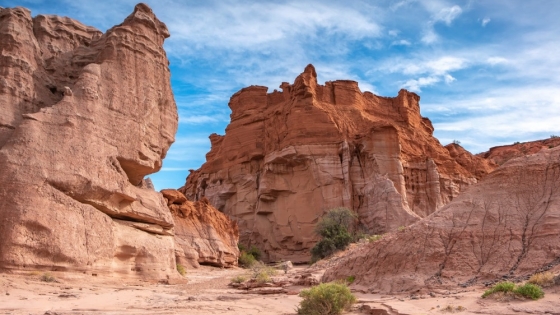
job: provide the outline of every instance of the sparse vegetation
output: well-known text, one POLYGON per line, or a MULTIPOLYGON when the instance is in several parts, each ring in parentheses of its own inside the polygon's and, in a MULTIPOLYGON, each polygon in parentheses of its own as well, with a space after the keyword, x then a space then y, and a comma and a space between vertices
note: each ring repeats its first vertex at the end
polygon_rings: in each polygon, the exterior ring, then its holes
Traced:
POLYGON ((351 285, 355 280, 355 276, 353 275, 349 276, 346 279, 346 281, 347 285, 351 285))
POLYGON ((550 138, 557 138, 560 136, 555 135, 551 135, 550 138))
POLYGON ((237 284, 245 282, 248 279, 247 276, 241 275, 239 275, 231 279, 231 283, 237 283, 237 284))
POLYGON ((554 285, 555 280, 555 276, 552 272, 546 271, 548 272, 543 272, 534 274, 534 275, 529 278, 528 283, 534 284, 542 287, 546 287, 554 285))
POLYGON ((406 229, 406 227, 404 226, 399 226, 398 229, 399 232, 404 232, 406 229))
POLYGON ((543 297, 544 293, 541 287, 537 285, 531 283, 527 283, 520 286, 516 286, 513 282, 499 282, 490 289, 485 291, 482 297, 485 298, 494 294, 501 292, 506 295, 515 295, 536 300, 543 297))
POLYGON ((183 265, 182 265, 178 263, 176 265, 177 272, 178 271, 181 276, 185 276, 186 274, 186 270, 183 265))
POLYGON ((328 211, 319 221, 315 230, 322 238, 311 250, 312 256, 312 261, 316 261, 332 254, 338 250, 344 250, 353 239, 352 234, 355 224, 357 216, 354 212, 346 208, 336 208, 328 211))
POLYGON ((453 140, 453 144, 459 145, 462 143, 458 140, 453 140))
POLYGON ((249 248, 245 247, 244 245, 239 243, 238 246, 240 253, 238 260, 238 264, 242 267, 247 268, 251 268, 252 265, 256 262, 260 260, 262 255, 261 251, 255 246, 254 245, 249 248))
POLYGON ((256 280, 259 283, 265 283, 270 282, 272 281, 271 277, 275 275, 276 275, 277 271, 274 267, 268 266, 265 264, 261 262, 256 262, 252 265, 251 269, 252 273, 252 278, 256 280))
POLYGON ((521 144, 519 143, 521 142, 517 141, 513 143, 514 145, 521 144))
POLYGON ((526 284, 516 287, 513 292, 526 298, 533 299, 531 300, 536 300, 541 298, 544 297, 544 293, 541 287, 537 285, 529 283, 526 283, 526 284))
POLYGON ((444 308, 441 309, 442 312, 447 312, 452 313, 461 312, 466 310, 466 308, 462 306, 457 306, 449 305, 444 308))
POLYGON ((57 281, 55 277, 50 274, 51 273, 45 272, 47 273, 42 274, 40 278, 41 281, 46 282, 55 282, 57 281))
POLYGON ((299 296, 303 298, 296 312, 300 315, 335 315, 340 314, 344 311, 349 309, 357 300, 346 285, 341 283, 324 283, 305 290, 301 291, 299 296))
POLYGON ((515 286, 516 285, 512 282, 505 281, 507 282, 502 282, 498 283, 492 287, 493 288, 487 290, 483 293, 482 297, 485 298, 495 293, 499 292, 503 292, 505 293, 514 291, 515 286))

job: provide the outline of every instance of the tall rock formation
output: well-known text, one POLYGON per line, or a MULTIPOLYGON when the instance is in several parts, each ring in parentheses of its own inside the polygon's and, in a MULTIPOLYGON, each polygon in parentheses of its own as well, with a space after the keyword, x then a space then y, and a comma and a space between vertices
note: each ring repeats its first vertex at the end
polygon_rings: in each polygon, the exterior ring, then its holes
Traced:
POLYGON ((325 281, 342 278, 355 275, 357 284, 369 287, 375 291, 391 292, 412 291, 431 286, 464 286, 496 280, 525 278, 537 271, 547 270, 560 264, 560 244, 559 240, 560 222, 560 146, 552 149, 544 148, 536 154, 512 159, 490 174, 477 184, 469 188, 445 207, 402 231, 391 234, 361 250, 343 258, 335 268, 328 270, 324 277, 325 281))
POLYGON ((334 81, 319 86, 314 66, 309 65, 293 84, 282 83, 281 90, 267 93, 267 87, 253 86, 243 89, 232 96, 229 105, 232 111, 231 120, 224 136, 214 134, 210 136, 212 147, 203 166, 189 175, 185 186, 180 189, 191 201, 205 197, 217 208, 238 221, 241 243, 257 244, 270 261, 285 259, 300 262, 309 260, 309 250, 318 239, 313 231, 315 223, 328 209, 343 206, 357 211, 364 228, 370 233, 382 233, 408 225, 432 213, 453 199, 463 190, 492 169, 482 158, 473 157, 473 169, 468 169, 456 161, 432 135, 433 129, 431 122, 420 115, 419 96, 402 89, 396 98, 380 97, 368 92, 362 93, 355 81, 334 81))
POLYGON ((0 9, 0 44, 2 51, 0 58, 0 231, 0 269, 38 269, 93 271, 97 273, 115 273, 157 278, 176 275, 173 218, 161 194, 148 187, 143 179, 146 175, 158 171, 177 130, 178 116, 170 84, 170 73, 163 43, 169 34, 165 25, 157 19, 149 7, 140 3, 123 23, 108 30, 105 34, 71 19, 52 16, 38 16, 32 19, 29 11, 22 8, 0 9))

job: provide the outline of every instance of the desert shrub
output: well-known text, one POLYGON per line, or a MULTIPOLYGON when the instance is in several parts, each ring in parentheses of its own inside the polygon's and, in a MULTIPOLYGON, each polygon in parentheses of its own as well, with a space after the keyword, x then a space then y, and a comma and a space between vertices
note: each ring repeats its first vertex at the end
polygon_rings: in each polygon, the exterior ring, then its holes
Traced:
POLYGON ((346 278, 346 282, 349 286, 350 285, 355 281, 355 276, 353 275, 349 276, 346 278))
POLYGON ((243 275, 239 275, 231 279, 231 283, 239 283, 237 284, 245 282, 247 279, 247 277, 243 275))
POLYGON ((253 245, 247 250, 246 251, 247 253, 252 255, 256 260, 260 260, 262 255, 260 249, 253 245))
POLYGON ((544 293, 541 287, 537 285, 531 283, 527 283, 523 285, 519 286, 515 286, 515 284, 507 281, 498 283, 488 290, 486 290, 482 296, 484 298, 498 292, 502 292, 506 294, 513 294, 527 298, 535 300, 543 297, 544 293))
POLYGON ((555 135, 551 135, 550 138, 557 138, 560 136, 555 135))
POLYGON ((541 286, 542 287, 546 287, 554 285, 555 279, 554 273, 546 271, 548 272, 537 273, 530 277, 528 281, 529 283, 541 286))
POLYGON ((356 299, 345 284, 339 283, 323 283, 306 290, 302 290, 299 295, 303 298, 297 310, 298 315, 332 315, 341 314, 344 310, 348 310, 352 304, 356 302, 356 299))
POLYGON ((458 305, 460 306, 447 305, 446 307, 441 309, 442 312, 448 312, 453 313, 465 311, 466 309, 465 307, 458 305))
POLYGON ((485 291, 482 296, 484 298, 489 296, 497 292, 505 292, 503 293, 512 292, 515 288, 515 284, 511 282, 506 281, 504 282, 500 282, 495 285, 490 289, 485 291))
POLYGON ((183 265, 182 265, 178 263, 176 265, 177 272, 178 271, 181 276, 185 276, 186 274, 186 270, 183 265))
POLYGON ((404 232, 406 229, 406 227, 404 226, 399 226, 398 229, 399 232, 404 232))
POLYGON ((269 266, 259 261, 253 264, 251 268, 252 274, 252 278, 254 279, 259 283, 265 283, 270 282, 272 281, 271 277, 275 275, 276 275, 277 271, 273 266, 269 266))
POLYGON ((513 291, 516 294, 523 296, 523 297, 528 298, 535 300, 542 298, 544 295, 544 293, 541 287, 537 285, 529 283, 516 287, 513 291))
POLYGON ((246 252, 241 252, 241 253, 238 259, 238 264, 243 267, 246 268, 251 268, 257 261, 253 255, 246 252))
POLYGON ((328 211, 319 221, 314 231, 323 238, 311 249, 313 261, 327 257, 336 251, 345 249, 352 240, 353 239, 352 234, 357 217, 355 213, 346 208, 336 208, 328 211))
POLYGON ((48 272, 41 275, 40 280, 44 282, 56 282, 56 278, 49 273, 48 272))

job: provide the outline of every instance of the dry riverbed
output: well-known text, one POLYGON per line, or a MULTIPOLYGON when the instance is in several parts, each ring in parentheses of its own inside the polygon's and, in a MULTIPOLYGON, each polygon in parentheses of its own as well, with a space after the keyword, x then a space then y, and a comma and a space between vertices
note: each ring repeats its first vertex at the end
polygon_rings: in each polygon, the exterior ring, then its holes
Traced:
MULTIPOLYGON (((124 281, 118 278, 105 278, 55 272, 51 273, 57 282, 46 282, 41 280, 43 273, 11 274, 0 274, 0 314, 21 315, 136 314, 260 314, 294 314, 300 299, 296 293, 305 287, 297 286, 286 286, 285 293, 261 295, 228 287, 231 278, 247 273, 242 269, 224 269, 208 267, 202 267, 195 270, 189 270, 187 275, 188 283, 167 285, 140 281, 124 281)), ((485 288, 477 287, 461 291, 435 291, 430 294, 416 296, 404 295, 388 295, 355 293, 359 301, 348 314, 491 314, 560 314, 560 288, 556 287, 546 290, 545 298, 537 301, 521 300, 513 300, 505 302, 479 298, 485 288)), ((293 278, 298 274, 311 273, 318 278, 322 270, 295 267, 285 276, 281 270, 277 281, 285 280, 287 276, 293 278)))

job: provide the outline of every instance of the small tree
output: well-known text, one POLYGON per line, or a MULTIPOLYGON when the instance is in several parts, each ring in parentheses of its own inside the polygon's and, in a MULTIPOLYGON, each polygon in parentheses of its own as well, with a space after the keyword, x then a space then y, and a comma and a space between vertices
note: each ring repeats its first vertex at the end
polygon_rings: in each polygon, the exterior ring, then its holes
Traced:
POLYGON ((329 210, 319 221, 314 231, 323 238, 311 249, 312 259, 314 261, 327 257, 336 251, 345 249, 352 240, 352 232, 355 226, 357 215, 349 209, 340 207, 329 210))

